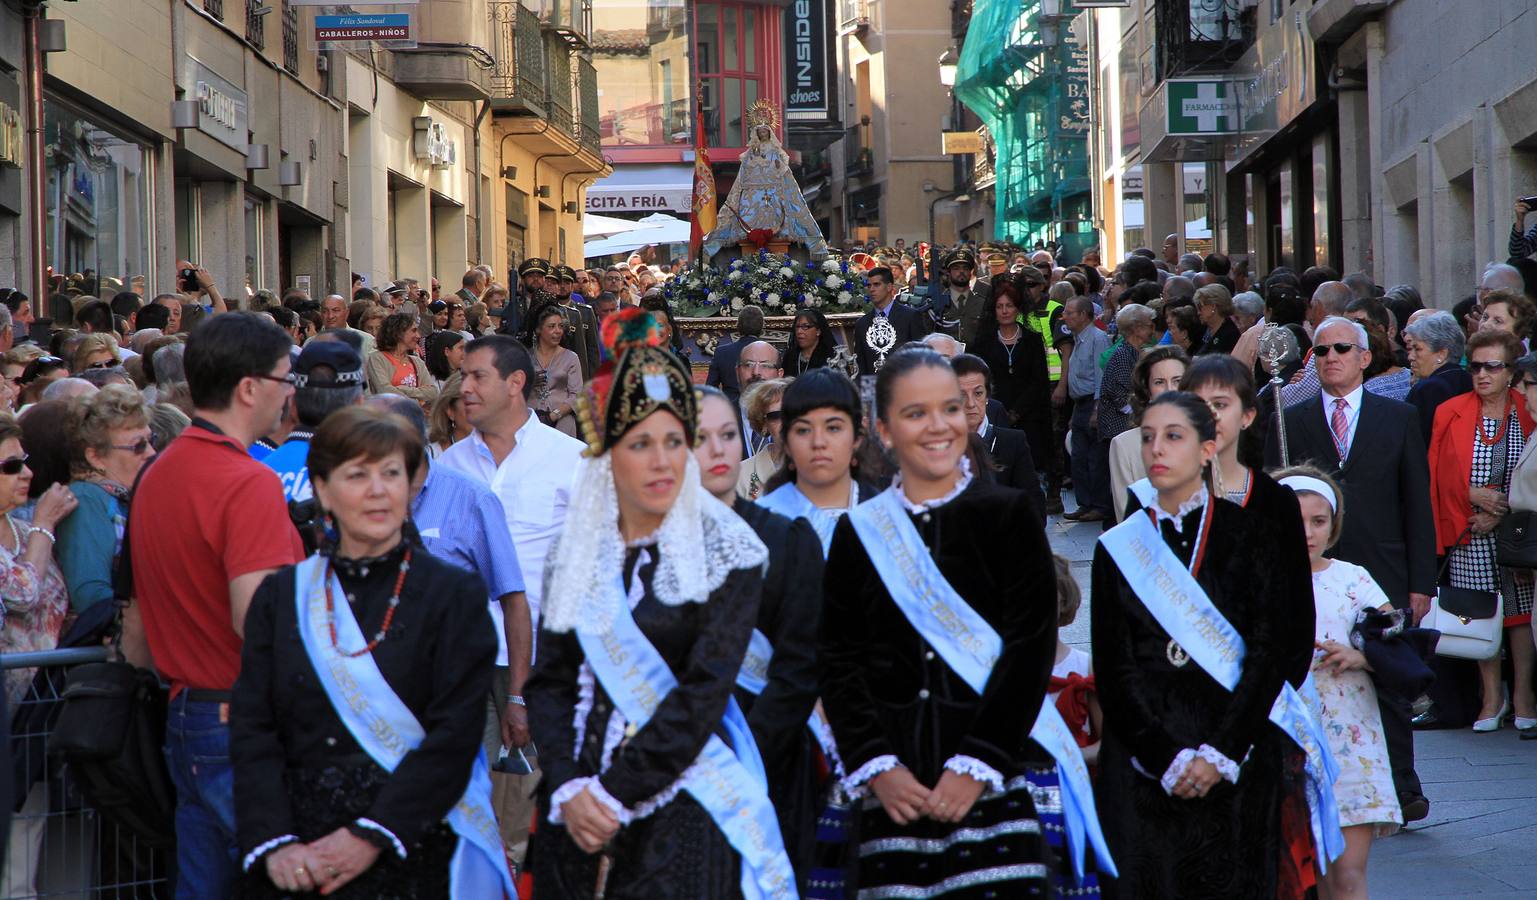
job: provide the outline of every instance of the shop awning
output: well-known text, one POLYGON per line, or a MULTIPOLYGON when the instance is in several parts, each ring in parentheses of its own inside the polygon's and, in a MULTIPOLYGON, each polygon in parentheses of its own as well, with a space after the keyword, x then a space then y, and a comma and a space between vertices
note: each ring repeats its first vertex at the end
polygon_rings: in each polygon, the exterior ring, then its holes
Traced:
POLYGON ((583 218, 583 235, 585 240, 591 240, 605 238, 643 228, 650 227, 635 220, 625 219, 593 213, 586 213, 583 218))
POLYGON ((690 164, 653 164, 615 165, 613 174, 589 186, 586 195, 586 212, 591 213, 672 212, 691 212, 692 204, 693 169, 690 164))
POLYGON ((589 241, 584 246, 584 257, 589 258, 625 253, 647 246, 687 243, 690 236, 690 221, 660 213, 645 217, 637 223, 642 227, 604 239, 589 241))

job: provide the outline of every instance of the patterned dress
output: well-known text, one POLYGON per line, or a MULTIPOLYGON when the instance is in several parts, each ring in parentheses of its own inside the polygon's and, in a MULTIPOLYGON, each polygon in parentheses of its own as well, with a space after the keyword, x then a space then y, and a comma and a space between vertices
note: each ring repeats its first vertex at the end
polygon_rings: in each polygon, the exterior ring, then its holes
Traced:
MULTIPOLYGON (((68 595, 63 575, 50 554, 45 570, 41 572, 20 557, 26 546, 25 526, 0 522, 0 529, 8 530, 18 544, 15 551, 0 544, 0 596, 3 600, 3 627, 0 631, 0 654, 47 650, 55 649, 69 610, 68 595)), ((12 709, 25 697, 36 672, 34 668, 12 669, 5 674, 7 698, 12 709)))
MULTIPOLYGON (((1383 823, 1402 824, 1402 813, 1395 793, 1374 683, 1366 671, 1334 672, 1333 668, 1314 668, 1313 675, 1320 701, 1320 714, 1330 749, 1341 771, 1334 787, 1341 827, 1383 823)), ((1313 592, 1316 609, 1316 641, 1334 641, 1349 646, 1352 629, 1360 611, 1388 606, 1390 601, 1363 567, 1335 559, 1325 570, 1313 573, 1313 592)))
MULTIPOLYGON (((1502 568, 1496 565, 1496 536, 1493 532, 1481 535, 1470 534, 1452 554, 1449 580, 1454 587, 1499 592, 1503 602, 1505 627, 1511 627, 1530 623, 1533 604, 1534 588, 1531 573, 1502 568)), ((1495 440, 1500 430, 1496 419, 1482 416, 1479 426, 1480 435, 1474 437, 1473 456, 1469 481, 1470 487, 1493 486, 1508 494, 1512 477, 1525 447, 1525 440, 1516 411, 1511 408, 1504 432, 1495 440)))

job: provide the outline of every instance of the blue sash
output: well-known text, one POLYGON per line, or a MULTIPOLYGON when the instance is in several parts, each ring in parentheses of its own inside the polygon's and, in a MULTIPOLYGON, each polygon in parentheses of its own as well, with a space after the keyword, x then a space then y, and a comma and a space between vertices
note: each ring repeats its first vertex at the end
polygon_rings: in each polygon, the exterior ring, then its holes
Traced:
MULTIPOLYGON (((1246 650, 1244 640, 1211 601, 1196 579, 1171 551, 1147 514, 1132 515, 1098 539, 1112 558, 1138 598, 1174 641, 1211 677, 1231 692, 1239 682, 1246 650)), ((1312 833, 1320 853, 1320 870, 1339 857, 1345 847, 1332 788, 1339 772, 1314 709, 1318 703, 1310 675, 1300 692, 1285 682, 1268 715, 1304 752, 1312 833)))
MULTIPOLYGON (((942 575, 892 487, 847 514, 885 587, 911 624, 947 663, 980 697, 988 679, 1002 651, 1002 639, 983 617, 967 604, 942 575)), ((1045 699, 1029 735, 1055 759, 1061 787, 1064 819, 1075 872, 1081 882, 1084 874, 1085 840, 1094 847, 1098 868, 1114 876, 1117 871, 1097 818, 1088 771, 1077 743, 1052 702, 1045 699)))
POLYGON ((760 630, 755 628, 752 633, 748 648, 736 681, 738 685, 753 695, 760 695, 767 685, 768 670, 773 651, 773 647, 770 641, 760 630))
MULTIPOLYGON (((335 651, 331 644, 325 598, 327 561, 316 554, 295 566, 296 607, 303 644, 331 703, 351 735, 376 763, 392 773, 405 755, 419 745, 426 735, 420 723, 385 681, 371 653, 351 658, 335 651)), ((483 753, 478 748, 467 789, 445 818, 459 840, 451 861, 450 896, 456 900, 483 900, 500 897, 517 898, 491 803, 491 785, 483 753)), ((361 647, 367 643, 347 602, 335 604, 334 615, 337 643, 343 647, 361 647)), ((332 588, 337 597, 345 593, 333 576, 332 588)))
POLYGON ((1148 478, 1143 478, 1128 485, 1128 490, 1138 499, 1143 508, 1151 508, 1156 502, 1157 492, 1148 478))
MULTIPOLYGON (((705 809, 742 859, 741 888, 745 899, 797 897, 796 884, 774 810, 767 796, 766 776, 756 745, 735 698, 730 698, 723 721, 732 746, 712 734, 694 762, 684 772, 682 785, 705 809)), ((616 578, 613 591, 615 608, 606 627, 594 622, 575 631, 591 668, 621 714, 637 728, 645 726, 663 699, 678 685, 665 660, 643 634, 631 614, 622 583, 616 578)))
MULTIPOLYGON (((787 482, 756 501, 758 505, 792 519, 805 518, 812 526, 820 541, 825 558, 829 550, 833 532, 839 519, 845 514, 845 510, 827 510, 816 506, 800 491, 794 482, 787 482)), ((859 501, 857 483, 851 483, 851 500, 856 506, 859 501)))

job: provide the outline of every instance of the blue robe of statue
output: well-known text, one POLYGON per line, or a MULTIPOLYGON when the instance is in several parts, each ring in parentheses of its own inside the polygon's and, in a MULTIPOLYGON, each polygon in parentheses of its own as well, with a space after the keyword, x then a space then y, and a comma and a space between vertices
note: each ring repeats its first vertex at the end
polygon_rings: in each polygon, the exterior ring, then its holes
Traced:
POLYGON ((828 256, 827 245, 790 170, 789 159, 770 128, 759 126, 753 129, 754 135, 742 157, 738 177, 719 212, 716 228, 706 236, 703 245, 707 254, 712 256, 724 246, 747 240, 748 232, 759 229, 772 230, 779 238, 804 245, 815 260, 828 256))

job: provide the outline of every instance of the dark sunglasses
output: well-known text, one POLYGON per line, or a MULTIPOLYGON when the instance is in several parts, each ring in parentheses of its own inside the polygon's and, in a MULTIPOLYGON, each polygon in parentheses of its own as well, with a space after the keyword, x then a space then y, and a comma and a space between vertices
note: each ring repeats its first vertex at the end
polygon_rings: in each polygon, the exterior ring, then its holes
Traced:
POLYGON ((11 476, 19 474, 24 466, 26 465, 29 457, 26 454, 21 456, 9 458, 0 462, 0 474, 11 476))
POLYGON ((119 364, 115 361, 107 360, 87 364, 85 368, 88 369, 106 369, 114 367, 119 364))
POLYGON ((53 371, 68 366, 64 359, 53 356, 44 356, 36 359, 29 363, 21 377, 20 383, 25 385, 53 371))
POLYGON ((1332 352, 1342 356, 1347 354, 1352 351, 1361 349, 1356 344, 1344 342, 1339 343, 1315 345, 1313 349, 1314 354, 1321 358, 1326 357, 1332 352))
POLYGON ((123 445, 117 445, 115 444, 109 445, 114 449, 126 451, 131 453, 136 456, 142 455, 149 450, 152 445, 151 438, 142 438, 131 444, 123 445))
POLYGON ((1468 368, 1471 373, 1477 373, 1481 371, 1485 371, 1493 373, 1497 373, 1510 368, 1510 364, 1504 361, 1469 361, 1468 368))
POLYGON ((781 409, 765 413, 764 417, 767 422, 777 422, 782 420, 783 416, 781 409))

